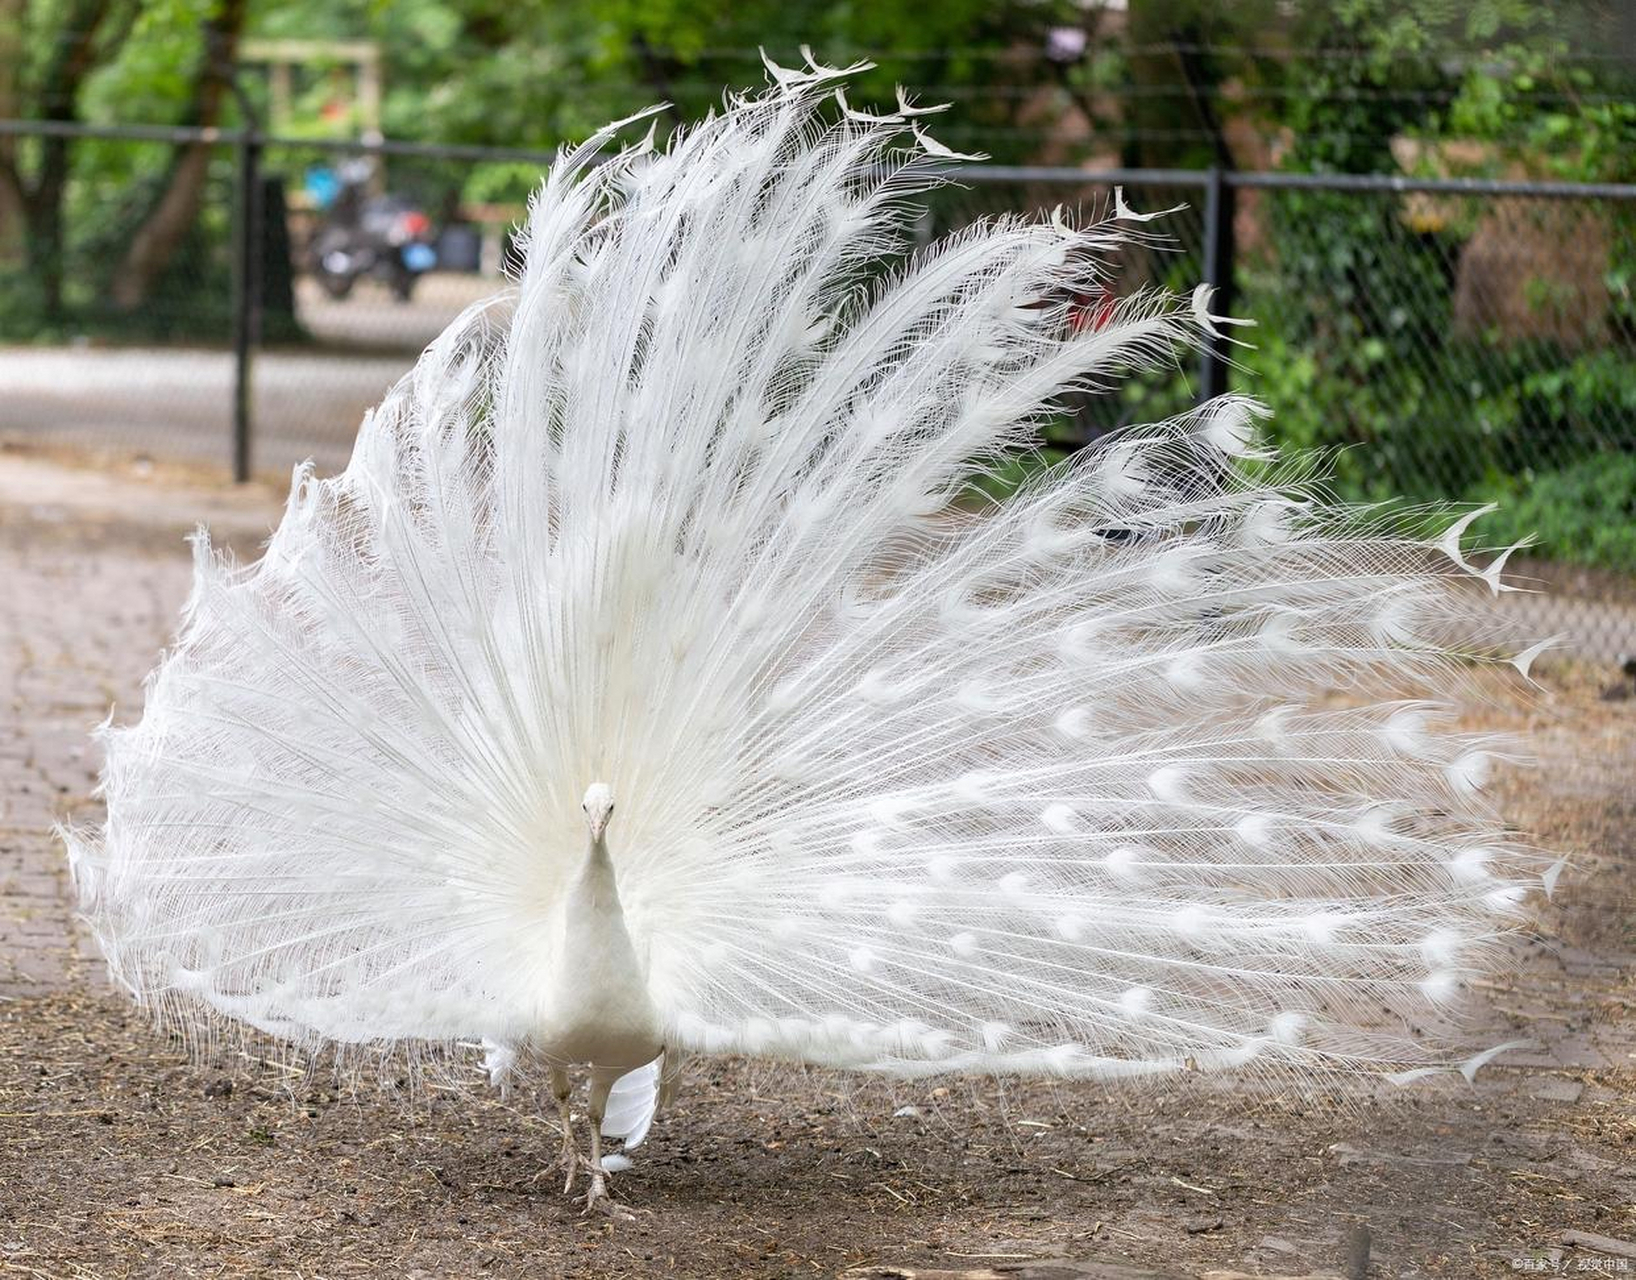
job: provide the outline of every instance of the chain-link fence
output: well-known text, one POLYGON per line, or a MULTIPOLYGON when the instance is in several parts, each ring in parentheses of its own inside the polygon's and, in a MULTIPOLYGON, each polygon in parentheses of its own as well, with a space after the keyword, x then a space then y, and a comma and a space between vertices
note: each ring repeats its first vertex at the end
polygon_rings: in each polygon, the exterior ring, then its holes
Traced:
POLYGON ((1332 175, 1156 171, 1086 172, 989 168, 967 170, 934 201, 934 232, 986 214, 1067 206, 1087 215, 1111 208, 1116 187, 1137 211, 1175 210, 1145 227, 1163 229, 1163 242, 1128 244, 1111 273, 1114 292, 1154 280, 1183 292, 1203 280, 1217 287, 1212 309, 1257 321, 1243 336, 1252 344, 1140 379, 1113 395, 1085 399, 1071 418, 1048 430, 1065 450, 1128 422, 1156 419, 1223 389, 1254 394, 1275 409, 1272 431, 1286 448, 1323 450, 1339 494, 1356 501, 1497 503, 1499 509, 1477 528, 1497 546, 1531 537, 1535 545, 1510 563, 1543 594, 1510 601, 1530 631, 1566 632, 1581 651, 1606 659, 1636 653, 1636 187, 1332 175))
MULTIPOLYGON (((1114 394, 1081 397, 1047 433, 1046 449, 1063 453, 1127 422, 1158 419, 1221 389, 1248 391, 1275 407, 1274 433, 1288 446, 1331 450, 1336 487, 1349 499, 1500 503, 1487 526, 1493 539, 1538 538, 1528 569, 1551 589, 1533 626, 1570 632, 1585 651, 1611 658, 1636 644, 1636 187, 1204 171, 1099 171, 966 167, 931 198, 921 229, 927 239, 988 213, 1038 213, 1062 204, 1081 217, 1111 208, 1116 187, 1137 211, 1175 209, 1109 263, 1105 287, 1078 300, 1090 322, 1112 295, 1155 281, 1186 291, 1202 280, 1217 288, 1213 309, 1257 320, 1250 346, 1138 377, 1114 394)), ((54 222, 47 191, 25 188, 23 208, 0 207, 0 442, 118 452, 275 474, 310 456, 326 471, 344 466, 360 418, 454 315, 502 286, 512 229, 548 157, 534 152, 396 144, 348 145, 197 131, 0 122, 0 139, 19 174, 60 173, 54 222), (175 207, 177 170, 197 165, 190 206, 175 207)))
POLYGON ((44 207, 51 182, 42 177, 18 209, 0 208, 0 442, 141 456, 278 475, 309 456, 325 471, 344 466, 358 423, 428 342, 467 305, 500 289, 502 258, 529 188, 550 158, 541 153, 389 145, 373 148, 257 138, 211 130, 112 128, 0 121, 0 143, 8 143, 21 175, 47 170, 46 147, 59 144, 67 153, 56 212, 26 208, 30 195, 44 207), (478 205, 455 198, 474 165, 514 164, 513 197, 478 205), (177 170, 192 162, 200 175, 181 218, 173 218, 177 170), (393 266, 418 245, 440 269, 394 274, 393 266))

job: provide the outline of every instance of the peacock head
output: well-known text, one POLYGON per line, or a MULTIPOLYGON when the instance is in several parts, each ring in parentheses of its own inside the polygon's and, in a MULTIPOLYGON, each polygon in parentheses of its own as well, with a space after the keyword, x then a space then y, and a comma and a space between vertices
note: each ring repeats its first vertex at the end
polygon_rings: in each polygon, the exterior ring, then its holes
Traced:
POLYGON ((608 785, 598 782, 591 785, 584 794, 582 806, 593 841, 601 839, 611 818, 614 808, 614 799, 612 791, 608 785))

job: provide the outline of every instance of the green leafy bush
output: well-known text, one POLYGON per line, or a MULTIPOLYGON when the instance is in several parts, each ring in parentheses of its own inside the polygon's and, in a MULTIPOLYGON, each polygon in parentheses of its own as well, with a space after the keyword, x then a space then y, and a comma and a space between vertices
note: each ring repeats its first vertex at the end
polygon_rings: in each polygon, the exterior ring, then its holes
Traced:
POLYGON ((1483 522, 1487 537, 1508 540, 1534 538, 1534 553, 1555 560, 1592 565, 1623 572, 1636 572, 1636 455, 1626 453, 1591 457, 1565 468, 1540 475, 1527 485, 1497 485, 1487 496, 1501 504, 1499 510, 1483 522))

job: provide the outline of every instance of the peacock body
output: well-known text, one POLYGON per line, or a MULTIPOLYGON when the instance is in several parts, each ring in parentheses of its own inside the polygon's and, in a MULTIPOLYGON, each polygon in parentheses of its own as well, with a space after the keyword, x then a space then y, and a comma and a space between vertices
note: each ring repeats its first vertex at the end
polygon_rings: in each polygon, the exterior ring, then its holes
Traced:
POLYGON ((1454 730, 1434 694, 1467 653, 1438 638, 1475 577, 1503 585, 1460 550, 1467 519, 1429 543, 1374 515, 1329 505, 1309 474, 1256 446, 1257 404, 1227 396, 1171 422, 1123 432, 980 512, 956 504, 974 470, 1025 444, 1064 392, 1099 386, 1223 333, 1207 294, 1127 293, 1079 326, 1069 299, 1110 284, 1109 254, 1141 228, 1122 199, 1103 221, 995 219, 905 258, 914 194, 939 181, 926 162, 947 158, 908 103, 875 115, 825 101, 843 74, 809 63, 655 150, 650 139, 604 159, 613 128, 559 159, 530 210, 525 268, 509 294, 461 315, 363 425, 350 466, 331 480, 298 470, 284 518, 257 564, 236 567, 198 538, 196 581, 178 641, 152 678, 141 723, 106 733, 106 828, 67 836, 82 901, 118 981, 190 1026, 226 1018, 305 1046, 484 1046, 497 1077, 524 1058, 548 1064, 566 1115, 569 1065, 593 1067, 592 1126, 639 1142, 677 1053, 762 1055, 904 1075, 963 1071, 1119 1079, 1223 1068, 1299 1086, 1357 1072, 1435 1069, 1447 1054, 1429 1028, 1553 866, 1507 834, 1479 790, 1499 745, 1454 730))

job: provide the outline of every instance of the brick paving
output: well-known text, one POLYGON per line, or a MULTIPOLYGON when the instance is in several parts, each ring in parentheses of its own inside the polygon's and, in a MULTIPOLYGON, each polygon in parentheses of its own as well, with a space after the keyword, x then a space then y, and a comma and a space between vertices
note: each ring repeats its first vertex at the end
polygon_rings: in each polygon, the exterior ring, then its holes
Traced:
POLYGON ((0 452, 0 999, 34 995, 69 980, 90 955, 74 923, 66 863, 50 829, 57 821, 94 819, 99 811, 93 796, 100 759, 90 732, 114 707, 122 720, 140 715, 141 683, 171 635, 192 574, 185 534, 201 516, 227 531, 229 542, 247 552, 277 513, 264 490, 233 491, 142 478, 136 473, 86 473, 0 452))

